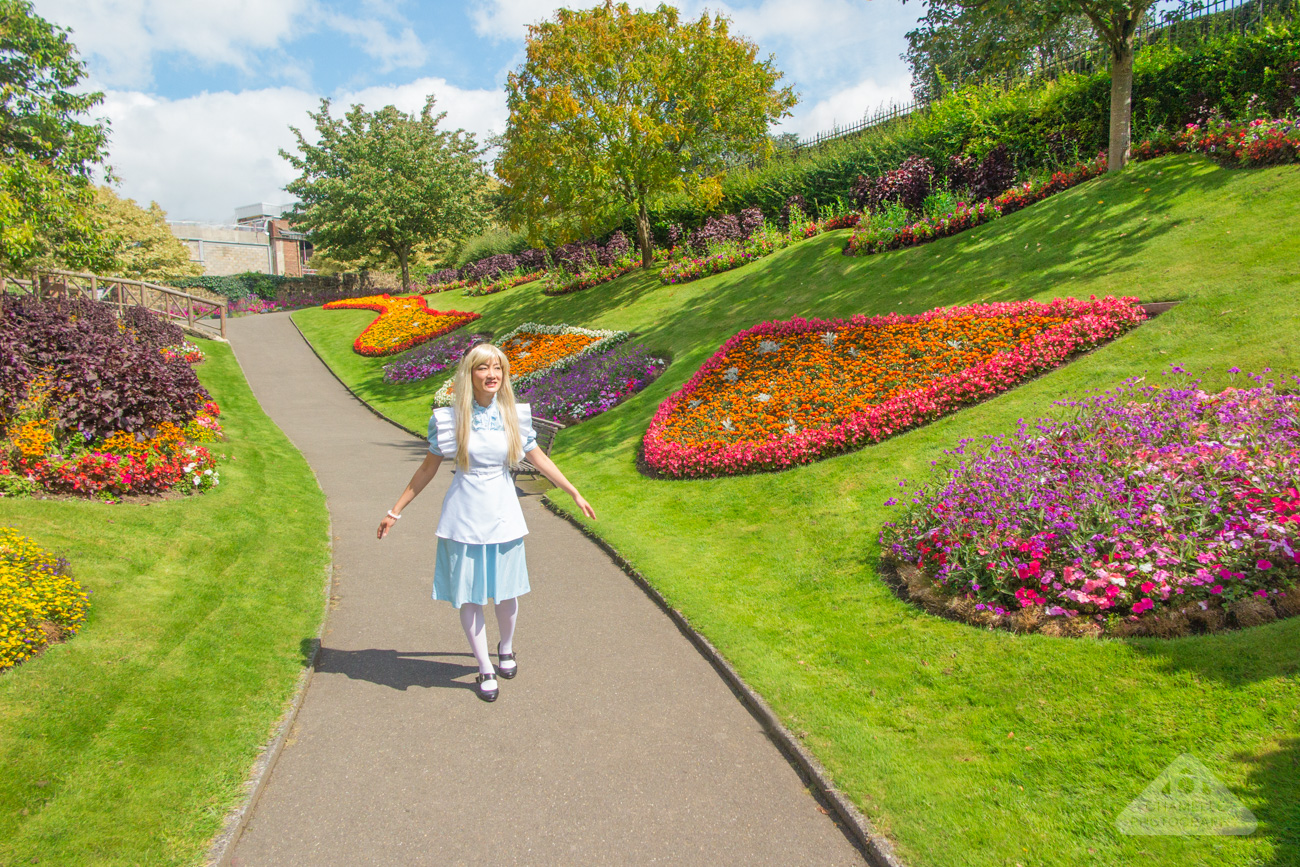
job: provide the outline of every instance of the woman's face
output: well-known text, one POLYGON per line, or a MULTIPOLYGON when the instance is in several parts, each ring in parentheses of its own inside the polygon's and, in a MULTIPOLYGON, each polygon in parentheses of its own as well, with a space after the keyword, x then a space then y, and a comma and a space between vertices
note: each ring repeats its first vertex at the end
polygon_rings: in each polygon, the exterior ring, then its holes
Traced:
POLYGON ((475 366, 472 371, 473 390, 481 405, 486 405, 499 390, 502 383, 502 365, 498 358, 494 357, 475 366))

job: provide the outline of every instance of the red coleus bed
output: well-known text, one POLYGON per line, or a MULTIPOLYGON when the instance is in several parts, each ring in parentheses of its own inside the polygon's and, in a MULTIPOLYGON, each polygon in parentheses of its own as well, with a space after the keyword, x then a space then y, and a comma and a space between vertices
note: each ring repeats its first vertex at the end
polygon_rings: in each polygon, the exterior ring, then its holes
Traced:
POLYGON ((385 294, 336 301, 325 304, 323 309, 369 309, 381 313, 354 341, 354 351, 365 356, 383 356, 399 353, 432 339, 455 330, 481 317, 475 312, 441 311, 430 310, 422 296, 393 297, 385 294))
POLYGON ((928 422, 1006 390, 1138 325, 1146 316, 1134 298, 998 303, 934 310, 918 315, 856 316, 846 320, 793 320, 763 323, 730 338, 681 389, 661 404, 644 438, 645 460, 652 469, 672 477, 711 477, 786 468, 857 448, 928 422))

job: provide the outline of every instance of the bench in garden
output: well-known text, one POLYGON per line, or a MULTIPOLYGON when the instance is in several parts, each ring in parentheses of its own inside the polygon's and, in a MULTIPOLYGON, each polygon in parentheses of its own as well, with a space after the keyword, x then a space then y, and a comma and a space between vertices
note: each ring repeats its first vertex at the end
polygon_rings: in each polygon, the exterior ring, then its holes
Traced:
MULTIPOLYGON (((533 427, 536 434, 536 443, 543 453, 548 455, 558 431, 564 428, 564 425, 554 421, 534 416, 532 420, 533 427)), ((535 478, 540 475, 540 471, 525 457, 512 474, 516 480, 520 474, 528 474, 535 478)))

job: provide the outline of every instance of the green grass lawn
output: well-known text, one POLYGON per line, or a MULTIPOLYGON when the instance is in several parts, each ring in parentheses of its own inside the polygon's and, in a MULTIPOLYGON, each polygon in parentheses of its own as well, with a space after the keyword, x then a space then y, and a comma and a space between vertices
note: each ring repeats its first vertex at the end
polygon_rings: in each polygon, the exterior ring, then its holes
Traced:
POLYGON ((223 826, 226 813, 245 798, 244 784, 255 757, 285 709, 304 664, 304 642, 316 637, 324 612, 330 553, 326 504, 307 463, 256 403, 228 346, 207 343, 199 375, 222 409, 227 441, 210 446, 219 455, 220 486, 201 496, 141 505, 107 505, 97 502, 0 499, 0 525, 11 526, 69 560, 73 574, 91 594, 90 619, 74 638, 0 676, 0 864, 153 865, 202 863, 209 841, 223 826))
MULTIPOLYGON (((593 529, 618 549, 715 644, 819 757, 833 777, 913 865, 1288 865, 1300 863, 1300 618, 1237 633, 1175 640, 1083 641, 992 632, 930 617, 895 598, 877 576, 878 536, 900 479, 922 479, 941 452, 959 439, 1013 430, 1019 418, 1045 414, 1053 401, 1142 376, 1156 381, 1172 362, 1204 375, 1209 387, 1227 384, 1227 367, 1300 373, 1300 167, 1227 171, 1200 157, 1177 156, 1139 164, 952 239, 861 259, 839 255, 848 232, 831 232, 729 273, 671 288, 642 273, 575 295, 551 299, 531 285, 482 298, 431 296, 432 307, 482 311, 481 327, 500 334, 526 320, 632 330, 649 349, 670 353, 675 361, 657 383, 615 410, 560 433, 554 455, 601 515, 593 529), (635 470, 637 446, 659 402, 684 382, 729 335, 766 319, 920 312, 941 305, 1094 294, 1184 301, 1172 311, 1075 363, 993 400, 882 444, 791 471, 716 480, 650 481, 635 470), (1257 815, 1260 828, 1250 837, 1136 837, 1119 834, 1114 820, 1168 764, 1185 752, 1204 764, 1257 815)), ((294 316, 317 350, 365 400, 404 425, 423 430, 437 379, 417 385, 385 386, 380 361, 353 355, 350 344, 373 313, 314 309, 294 316)))

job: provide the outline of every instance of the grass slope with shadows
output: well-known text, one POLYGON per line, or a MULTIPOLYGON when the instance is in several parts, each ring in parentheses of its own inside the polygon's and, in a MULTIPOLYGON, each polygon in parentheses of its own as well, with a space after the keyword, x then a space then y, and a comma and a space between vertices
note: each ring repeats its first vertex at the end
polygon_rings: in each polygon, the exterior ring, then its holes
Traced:
POLYGON ((304 640, 316 637, 324 612, 330 552, 325 499, 304 459, 255 402, 228 345, 204 344, 207 359, 197 373, 222 408, 227 441, 211 445, 220 461, 221 486, 201 496, 137 505, 107 505, 93 501, 0 499, 0 524, 12 525, 70 561, 74 576, 92 593, 89 621, 74 638, 0 676, 0 862, 78 865, 199 864, 230 809, 243 801, 249 768, 287 705, 304 664, 304 640))
MULTIPOLYGON (((882 504, 960 438, 1013 431, 1018 418, 1044 415, 1054 400, 1108 388, 1133 375, 1157 378, 1171 363, 1209 372, 1207 386, 1226 385, 1226 368, 1300 370, 1300 169, 1225 170, 1200 157, 1178 156, 1138 164, 951 239, 862 259, 839 255, 847 232, 827 233, 735 271, 672 288, 643 273, 573 296, 551 300, 530 289, 466 302, 484 314, 478 326, 501 333, 526 320, 632 330, 651 350, 668 352, 675 361, 658 381, 614 410, 560 433, 554 456, 602 516, 594 526, 715 644, 807 744, 910 865, 1300 864, 1300 617, 1237 633, 1175 640, 1080 641, 986 631, 928 616, 898 600, 877 577, 879 529, 893 511, 882 504), (1135 295, 1145 301, 1184 299, 1175 309, 1082 359, 992 400, 876 446, 790 471, 714 480, 657 481, 635 469, 638 444, 659 402, 684 382, 727 337, 762 320, 921 312, 941 305, 1091 295, 1135 295), (1251 837, 1136 837, 1119 834, 1114 820, 1182 752, 1199 759, 1253 811, 1261 824, 1251 837)), ((351 356, 350 344, 367 317, 306 310, 294 316, 328 364, 375 408, 420 431, 437 381, 403 386, 384 386, 379 363, 351 356)))

